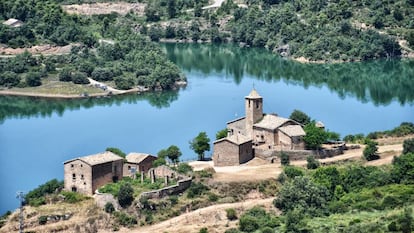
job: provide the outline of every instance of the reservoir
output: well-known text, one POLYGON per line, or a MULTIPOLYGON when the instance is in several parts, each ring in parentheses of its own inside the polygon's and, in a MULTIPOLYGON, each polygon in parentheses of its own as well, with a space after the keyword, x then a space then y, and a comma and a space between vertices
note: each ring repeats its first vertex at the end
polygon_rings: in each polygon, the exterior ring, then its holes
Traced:
POLYGON ((108 147, 117 147, 126 152, 142 152, 155 154, 171 145, 177 145, 183 153, 181 160, 193 160, 198 157, 189 147, 189 141, 202 131, 206 131, 211 140, 214 141, 216 132, 224 128, 227 121, 244 116, 244 98, 254 86, 264 100, 264 112, 277 114, 287 118, 294 109, 298 109, 306 113, 313 119, 322 121, 328 130, 340 133, 341 137, 351 134, 388 130, 397 126, 402 122, 414 122, 414 61, 404 60, 379 61, 341 64, 302 64, 281 58, 261 49, 249 49, 228 45, 164 44, 163 48, 170 60, 177 64, 188 79, 187 87, 174 91, 127 95, 107 98, 68 100, 50 100, 44 99, 0 96, 0 204, 0 214, 17 207, 16 191, 27 192, 52 178, 63 179, 63 162, 72 158, 102 152, 108 147))

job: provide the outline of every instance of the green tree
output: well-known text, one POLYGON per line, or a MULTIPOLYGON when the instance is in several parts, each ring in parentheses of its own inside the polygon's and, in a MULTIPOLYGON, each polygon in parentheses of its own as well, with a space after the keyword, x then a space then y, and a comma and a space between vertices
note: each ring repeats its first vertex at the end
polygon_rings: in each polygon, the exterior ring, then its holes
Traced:
POLYGON ((283 185, 277 197, 273 202, 276 208, 278 208, 284 212, 292 211, 296 208, 300 208, 312 216, 318 216, 322 215, 327 212, 327 208, 330 198, 329 191, 323 186, 318 185, 311 181, 308 177, 302 176, 296 176, 293 180, 283 185))
POLYGON ((380 156, 378 154, 378 146, 377 148, 378 143, 372 140, 370 140, 368 139, 366 143, 366 147, 364 148, 363 155, 366 160, 369 161, 375 160, 380 158, 380 156))
POLYGON ((122 183, 118 193, 118 201, 121 207, 125 208, 131 205, 133 200, 134 200, 133 195, 133 189, 129 183, 122 183))
POLYGON ((152 41, 158 41, 163 37, 163 33, 162 28, 158 25, 153 25, 149 28, 148 35, 152 41))
POLYGON ((128 90, 134 87, 135 86, 135 82, 134 78, 130 77, 126 77, 122 76, 124 77, 117 77, 114 79, 116 87, 119 89, 124 90, 128 90))
POLYGON ((228 133, 228 131, 226 127, 225 129, 219 130, 216 134, 216 140, 223 139, 221 138, 226 138, 228 133))
POLYGON ((157 159, 153 161, 152 165, 153 167, 157 167, 162 165, 166 165, 167 164, 166 159, 166 158, 168 154, 166 149, 164 149, 160 150, 157 154, 157 159))
POLYGON ((72 74, 71 70, 67 68, 63 68, 60 72, 58 76, 59 76, 59 81, 68 82, 72 81, 72 74))
POLYGON ((33 87, 42 85, 41 78, 41 76, 39 72, 30 72, 26 74, 26 76, 25 80, 27 85, 33 87))
POLYGON ((176 0, 168 0, 167 5, 167 12, 170 19, 175 18, 177 13, 177 11, 176 0))
POLYGON ((174 163, 178 163, 179 159, 179 158, 182 154, 182 153, 178 147, 174 145, 172 145, 168 147, 166 151, 167 155, 168 158, 174 163))
POLYGON ((81 72, 74 72, 72 75, 72 82, 76 84, 89 84, 90 82, 87 77, 85 73, 81 72))
POLYGON ((160 17, 159 7, 156 3, 151 3, 146 5, 144 12, 145 12, 146 20, 147 21, 152 22, 156 22, 160 20, 161 16, 160 17))
POLYGON ((0 85, 4 86, 9 87, 17 86, 20 82, 20 77, 15 73, 11 71, 6 71, 2 73, 0 73, 0 85))
POLYGON ((126 157, 126 155, 123 151, 118 148, 114 147, 109 147, 105 149, 107 150, 105 151, 108 151, 120 156, 124 158, 126 157))
POLYGON ((403 152, 401 153, 405 154, 410 153, 414 153, 414 138, 410 138, 412 139, 408 139, 404 140, 403 145, 403 152))
POLYGON ((198 155, 198 159, 202 161, 203 159, 204 161, 204 154, 205 152, 210 150, 210 140, 207 135, 206 132, 200 132, 193 140, 189 142, 191 150, 192 149, 198 155))
POLYGON ((319 149, 323 143, 327 141, 327 135, 323 128, 316 127, 315 122, 308 123, 310 124, 305 125, 304 130, 306 134, 303 139, 307 148, 310 149, 319 149))
POLYGON ((393 166, 391 172, 392 179, 397 183, 406 183, 410 184, 414 183, 414 152, 410 153, 404 154, 398 157, 394 157, 393 162, 392 161, 393 166))

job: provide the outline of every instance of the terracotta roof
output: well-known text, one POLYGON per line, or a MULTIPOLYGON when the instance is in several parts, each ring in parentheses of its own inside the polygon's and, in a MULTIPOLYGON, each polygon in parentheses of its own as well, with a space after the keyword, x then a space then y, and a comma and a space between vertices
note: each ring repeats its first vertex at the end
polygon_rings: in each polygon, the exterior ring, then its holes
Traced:
POLYGON ((142 161, 148 157, 154 157, 154 158, 156 157, 149 154, 143 153, 130 153, 126 156, 126 160, 131 163, 135 163, 138 164, 142 162, 142 161))
POLYGON ((105 152, 97 154, 81 157, 66 161, 64 164, 71 162, 75 160, 79 160, 83 161, 88 164, 92 166, 94 165, 106 163, 121 160, 123 160, 123 158, 111 152, 107 151, 105 152))
POLYGON ((253 99, 260 99, 262 98, 259 94, 255 89, 251 89, 253 90, 249 93, 249 95, 244 98, 253 99))
POLYGON ((303 129, 300 125, 290 125, 286 126, 283 126, 278 129, 287 135, 291 137, 298 136, 305 136, 306 134, 303 129))
POLYGON ((241 134, 235 134, 230 136, 229 136, 225 138, 220 139, 214 142, 214 144, 224 141, 228 141, 237 145, 240 145, 250 141, 252 141, 252 139, 248 137, 241 134))
POLYGON ((256 127, 272 130, 274 130, 278 128, 287 122, 292 120, 285 118, 281 117, 271 114, 266 114, 268 115, 264 115, 263 119, 254 125, 256 127))

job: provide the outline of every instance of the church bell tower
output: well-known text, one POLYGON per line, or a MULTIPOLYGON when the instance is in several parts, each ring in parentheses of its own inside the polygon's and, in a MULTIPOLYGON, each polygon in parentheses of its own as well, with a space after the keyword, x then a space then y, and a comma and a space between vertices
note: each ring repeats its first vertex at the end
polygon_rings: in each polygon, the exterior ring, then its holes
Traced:
POLYGON ((255 89, 252 89, 248 96, 245 97, 245 107, 246 115, 245 113, 246 131, 246 136, 251 137, 253 140, 253 125, 259 121, 263 116, 263 99, 258 93, 255 89))

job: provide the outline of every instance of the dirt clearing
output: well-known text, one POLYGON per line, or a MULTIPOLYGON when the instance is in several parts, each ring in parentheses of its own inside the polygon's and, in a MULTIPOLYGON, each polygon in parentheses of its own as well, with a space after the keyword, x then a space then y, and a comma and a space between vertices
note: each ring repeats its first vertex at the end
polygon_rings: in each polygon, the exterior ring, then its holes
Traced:
POLYGON ((146 4, 140 3, 113 2, 109 3, 97 3, 83 4, 63 5, 62 7, 67 13, 72 14, 87 15, 110 14, 113 12, 123 15, 125 15, 130 12, 132 12, 138 15, 142 16, 144 15, 144 11, 146 4))

